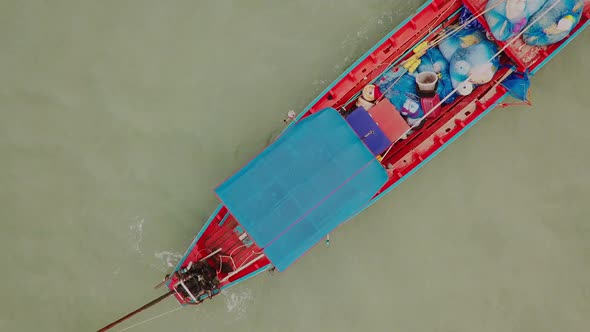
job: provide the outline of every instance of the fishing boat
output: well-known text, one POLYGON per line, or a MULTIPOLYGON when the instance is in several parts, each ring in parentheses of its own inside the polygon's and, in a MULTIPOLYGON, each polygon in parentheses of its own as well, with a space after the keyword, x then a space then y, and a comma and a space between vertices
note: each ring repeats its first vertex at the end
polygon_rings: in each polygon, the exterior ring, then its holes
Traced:
MULTIPOLYGON (((491 7, 488 0, 431 0, 382 39, 349 68, 297 115, 290 111, 285 129, 271 144, 217 187, 215 193, 221 202, 191 243, 181 260, 156 288, 167 288, 167 293, 98 331, 105 331, 171 295, 183 306, 198 305, 219 295, 222 291, 268 270, 284 271, 314 246, 329 240, 330 233, 378 200, 401 183, 445 148, 495 107, 511 105, 504 102, 507 96, 528 104, 526 93, 530 78, 585 29, 590 20, 590 1, 582 2, 581 13, 573 22, 561 40, 550 45, 536 46, 525 43, 523 37, 535 23, 540 22, 563 0, 548 0, 529 20, 527 25, 506 40, 496 39, 488 15, 511 0, 500 0, 491 7), (466 80, 440 94, 439 86, 452 81, 435 71, 431 81, 419 72, 422 65, 428 65, 428 52, 474 25, 486 36, 484 43, 492 43, 496 51, 483 67, 494 70, 485 81, 472 79, 474 74, 469 72, 466 80), (399 81, 407 78, 416 79, 417 106, 407 105, 408 99, 401 107, 392 101, 399 81), (411 109, 420 106, 422 111, 417 118, 410 117, 411 109)), ((475 44, 470 38, 466 38, 467 44, 475 44)), ((458 49, 466 49, 472 45, 462 45, 458 49)), ((450 59, 447 65, 458 64, 450 59)))

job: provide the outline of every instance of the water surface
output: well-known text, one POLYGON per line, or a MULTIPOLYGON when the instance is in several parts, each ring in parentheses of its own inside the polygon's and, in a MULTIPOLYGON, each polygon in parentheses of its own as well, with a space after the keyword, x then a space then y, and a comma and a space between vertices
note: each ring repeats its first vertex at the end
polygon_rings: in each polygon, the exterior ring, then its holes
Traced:
MULTIPOLYGON (((299 110, 385 34, 418 8, 422 1, 349 0, 241 1, 5 1, 0 2, 0 204, 2 267, 0 331, 92 331, 160 294, 152 288, 178 259, 216 205, 212 189, 258 152, 281 130, 287 109, 299 110)), ((494 111, 409 180, 331 236, 331 247, 318 246, 284 274, 262 275, 232 289, 206 305, 174 312, 130 331, 457 331, 587 331, 590 327, 590 167, 587 77, 590 72, 590 36, 587 30, 533 79, 532 106, 494 111)), ((128 326, 178 307, 170 300, 120 327, 128 326)))

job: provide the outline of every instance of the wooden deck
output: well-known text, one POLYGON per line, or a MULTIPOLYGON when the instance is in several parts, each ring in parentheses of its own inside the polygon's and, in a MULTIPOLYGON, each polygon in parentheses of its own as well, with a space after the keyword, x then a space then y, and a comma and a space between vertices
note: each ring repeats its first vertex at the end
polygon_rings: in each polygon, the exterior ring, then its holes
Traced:
MULTIPOLYGON (((216 215, 200 237, 195 246, 191 249, 180 268, 186 268, 191 262, 196 262, 207 257, 207 262, 216 269, 218 278, 221 282, 219 287, 221 288, 255 271, 268 265, 269 262, 262 252, 261 248, 254 243, 232 215, 231 215, 224 206, 216 215), (222 271, 222 264, 226 267, 231 267, 232 272, 222 271)), ((183 304, 188 304, 193 301, 181 298, 177 293, 176 298, 183 304)), ((169 288, 172 289, 177 280, 172 278, 169 288)))

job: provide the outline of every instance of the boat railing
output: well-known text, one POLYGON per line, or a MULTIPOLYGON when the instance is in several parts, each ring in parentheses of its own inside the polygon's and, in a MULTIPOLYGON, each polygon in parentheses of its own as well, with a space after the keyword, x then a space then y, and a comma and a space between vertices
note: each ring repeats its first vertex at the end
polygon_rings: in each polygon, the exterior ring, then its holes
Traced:
POLYGON ((196 298, 189 289, 186 285, 182 280, 179 280, 177 284, 174 288, 176 292, 176 288, 179 283, 187 293, 192 300, 196 303, 198 303, 197 299, 196 298))

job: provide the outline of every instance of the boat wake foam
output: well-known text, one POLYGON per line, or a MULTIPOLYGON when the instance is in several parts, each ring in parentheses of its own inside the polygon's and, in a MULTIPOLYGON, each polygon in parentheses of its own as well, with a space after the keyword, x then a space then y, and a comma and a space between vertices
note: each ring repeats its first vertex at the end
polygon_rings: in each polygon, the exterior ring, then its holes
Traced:
POLYGON ((227 311, 233 315, 234 319, 226 321, 226 324, 230 324, 246 317, 248 306, 247 304, 253 299, 253 291, 249 288, 239 288, 241 289, 224 290, 221 294, 223 295, 225 302, 227 311))
POLYGON ((168 267, 174 267, 180 260, 183 256, 182 253, 167 251, 160 251, 162 252, 158 252, 154 253, 154 256, 160 260, 168 267))
POLYGON ((129 226, 129 233, 128 238, 132 241, 134 249, 140 254, 143 255, 143 251, 142 253, 140 246, 143 238, 143 231, 144 219, 140 219, 138 218, 137 222, 129 226))

